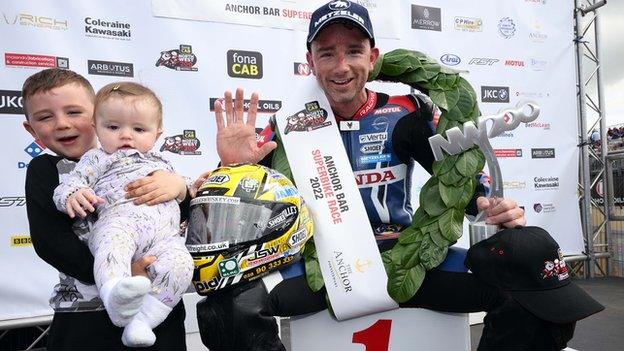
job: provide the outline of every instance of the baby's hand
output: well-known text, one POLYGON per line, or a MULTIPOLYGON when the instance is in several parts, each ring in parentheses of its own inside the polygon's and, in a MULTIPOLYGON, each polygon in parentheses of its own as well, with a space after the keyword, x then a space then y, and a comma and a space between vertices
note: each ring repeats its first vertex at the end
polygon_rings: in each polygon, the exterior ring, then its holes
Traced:
POLYGON ((94 194, 92 190, 88 188, 80 188, 68 197, 66 204, 67 212, 70 217, 73 218, 78 214, 81 218, 85 218, 87 215, 87 211, 92 212, 96 211, 94 205, 103 203, 106 201, 98 196, 94 194))
POLYGON ((135 205, 147 204, 151 206, 175 199, 182 201, 186 196, 186 183, 184 178, 177 174, 159 170, 143 178, 130 183, 125 187, 127 199, 132 198, 135 205))

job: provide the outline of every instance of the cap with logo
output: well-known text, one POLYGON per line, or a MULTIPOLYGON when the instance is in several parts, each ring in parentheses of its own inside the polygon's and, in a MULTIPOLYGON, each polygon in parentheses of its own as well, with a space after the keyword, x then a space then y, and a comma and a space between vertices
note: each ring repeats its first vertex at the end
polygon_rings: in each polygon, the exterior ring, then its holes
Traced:
POLYGON ((555 323, 568 323, 585 318, 604 309, 604 307, 571 281, 559 244, 544 229, 537 227, 518 227, 504 230, 472 246, 468 252, 465 264, 478 278, 487 283, 498 287, 508 292, 512 298, 529 311, 541 319, 555 323))
POLYGON ((321 30, 331 23, 340 22, 348 23, 357 27, 363 31, 371 41, 372 46, 374 46, 374 37, 372 24, 368 12, 366 8, 354 2, 346 0, 334 0, 320 7, 314 11, 311 17, 307 41, 308 50, 312 42, 321 30))

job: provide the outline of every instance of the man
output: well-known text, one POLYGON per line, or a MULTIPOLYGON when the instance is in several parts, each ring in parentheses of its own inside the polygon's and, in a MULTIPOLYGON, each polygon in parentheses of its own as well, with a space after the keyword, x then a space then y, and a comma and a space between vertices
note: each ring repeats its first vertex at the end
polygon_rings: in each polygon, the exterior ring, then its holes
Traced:
MULTIPOLYGON (((361 186, 360 191, 375 233, 385 233, 388 227, 403 228, 411 222, 411 216, 396 210, 398 203, 411 210, 407 188, 414 160, 431 173, 433 158, 427 139, 435 133, 435 118, 428 98, 416 95, 391 97, 364 88, 368 75, 379 56, 367 10, 354 2, 339 1, 348 5, 337 10, 332 1, 313 12, 309 28, 307 61, 320 86, 323 90, 338 121, 358 120, 360 129, 365 129, 374 122, 376 112, 388 107, 386 132, 388 137, 383 146, 390 157, 381 167, 395 167, 399 180, 390 185, 361 186), (383 206, 391 213, 382 216, 371 202, 373 188, 387 192, 383 206)), ((269 292, 259 283, 253 283, 209 297, 198 304, 198 316, 202 338, 211 350, 284 350, 277 337, 275 323, 271 319, 272 315, 290 316, 318 311, 327 307, 324 290, 314 294, 308 287, 304 276, 300 275, 282 281, 269 292)), ((401 307, 422 307, 439 311, 458 312, 492 311, 504 306, 506 314, 515 317, 529 313, 516 306, 509 307, 508 298, 497 288, 484 284, 471 274, 446 272, 435 269, 428 272, 418 293, 401 307)), ((243 90, 237 88, 234 106, 231 92, 225 92, 225 107, 218 102, 215 106, 217 127, 217 151, 223 164, 267 161, 267 157, 278 145, 273 141, 258 146, 255 136, 257 94, 253 93, 246 122, 243 113, 243 90)), ((512 200, 500 199, 496 202, 479 196, 474 207, 487 213, 487 222, 510 228, 525 225, 524 211, 512 200)), ((351 147, 360 130, 342 130, 341 134, 354 171, 365 169, 370 165, 358 161, 359 148, 351 147)), ((479 349, 505 350, 500 345, 490 344, 479 349)))

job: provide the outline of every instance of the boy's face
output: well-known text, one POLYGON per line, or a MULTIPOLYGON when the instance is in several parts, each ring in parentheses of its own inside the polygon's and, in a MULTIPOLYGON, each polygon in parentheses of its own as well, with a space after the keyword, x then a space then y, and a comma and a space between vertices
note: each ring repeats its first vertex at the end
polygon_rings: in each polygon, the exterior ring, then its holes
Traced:
POLYGON ((101 146, 107 154, 111 154, 120 149, 135 149, 143 153, 151 150, 162 131, 160 126, 157 107, 145 98, 137 97, 112 97, 98 105, 96 113, 96 132, 101 146))
POLYGON ((40 140, 45 146, 61 156, 78 159, 87 151, 96 146, 95 132, 92 122, 94 107, 90 94, 81 85, 71 83, 43 92, 39 92, 27 99, 28 118, 24 125, 25 129, 35 138, 40 140))

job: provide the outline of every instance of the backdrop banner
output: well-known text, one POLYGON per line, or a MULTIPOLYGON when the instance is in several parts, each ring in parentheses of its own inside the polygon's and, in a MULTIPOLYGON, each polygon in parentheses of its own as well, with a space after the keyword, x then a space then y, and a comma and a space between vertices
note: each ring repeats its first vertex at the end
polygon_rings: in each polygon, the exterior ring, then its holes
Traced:
MULTIPOLYGON (((225 91, 243 87, 248 98, 254 90, 260 95, 258 127, 265 127, 269 117, 280 109, 297 81, 315 79, 306 62, 307 21, 312 10, 325 1, 195 0, 113 0, 84 3, 77 0, 5 0, 0 3, 0 51, 4 63, 0 67, 0 127, 2 131, 0 163, 4 172, 0 186, 0 268, 4 281, 0 286, 0 321, 49 314, 48 301, 53 285, 59 282, 56 271, 37 257, 30 242, 24 195, 24 181, 28 164, 33 157, 50 151, 36 142, 23 128, 21 85, 28 76, 48 67, 68 68, 88 77, 96 90, 108 83, 123 80, 135 81, 151 87, 163 101, 164 133, 156 145, 171 161, 178 172, 191 178, 216 167, 214 103, 225 91)), ((438 60, 440 64, 464 71, 464 76, 476 89, 482 114, 492 114, 521 100, 533 100, 542 108, 539 118, 491 140, 502 169, 506 196, 515 200, 525 209, 528 224, 545 227, 559 243, 566 254, 580 253, 583 249, 578 202, 576 197, 578 172, 576 77, 573 36, 573 1, 497 0, 382 0, 356 0, 369 9, 375 26, 376 43, 382 53, 401 47, 419 50, 438 60)), ((410 88, 402 84, 370 83, 368 88, 392 94, 408 94, 410 88)), ((414 183, 414 200, 429 175, 418 169, 414 183)), ((468 242, 466 233, 459 243, 468 242)))

